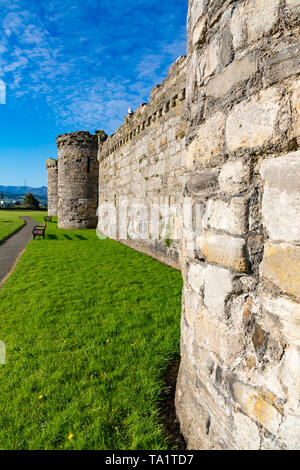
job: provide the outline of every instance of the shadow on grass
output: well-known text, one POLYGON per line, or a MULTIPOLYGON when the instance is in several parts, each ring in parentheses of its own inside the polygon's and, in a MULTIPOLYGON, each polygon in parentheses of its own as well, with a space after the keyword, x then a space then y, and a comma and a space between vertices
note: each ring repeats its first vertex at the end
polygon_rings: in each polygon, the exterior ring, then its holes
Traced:
POLYGON ((66 234, 63 234, 64 238, 67 238, 65 239, 73 241, 73 238, 66 234))
POLYGON ((52 234, 48 234, 50 235, 47 235, 47 239, 52 240, 57 240, 58 239, 56 235, 52 234))
POLYGON ((75 234, 75 237, 79 239, 80 240, 84 241, 88 239, 87 238, 82 236, 83 235, 79 235, 75 234))
POLYGON ((164 386, 160 411, 160 416, 162 420, 172 448, 178 450, 186 450, 186 444, 180 429, 180 424, 176 415, 175 402, 176 387, 180 363, 180 357, 175 357, 170 363, 164 375, 164 386))

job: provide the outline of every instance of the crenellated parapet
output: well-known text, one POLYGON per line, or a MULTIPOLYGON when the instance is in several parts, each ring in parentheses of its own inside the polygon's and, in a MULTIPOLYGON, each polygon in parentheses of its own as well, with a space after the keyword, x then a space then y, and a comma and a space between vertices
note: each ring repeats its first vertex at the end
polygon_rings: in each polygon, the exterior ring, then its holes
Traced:
POLYGON ((181 56, 171 67, 167 78, 153 89, 151 93, 149 102, 141 104, 134 113, 128 114, 124 119, 123 125, 111 136, 107 140, 99 153, 99 158, 105 158, 114 152, 119 150, 125 145, 129 143, 134 139, 138 140, 146 134, 153 123, 158 124, 171 117, 172 113, 178 104, 185 102, 186 72, 186 56, 181 56))
POLYGON ((53 158, 51 158, 46 161, 46 168, 49 169, 53 169, 57 170, 58 164, 57 160, 53 158))
POLYGON ((85 156, 90 157, 97 154, 97 135, 93 135, 86 131, 77 131, 72 133, 59 135, 57 138, 57 147, 61 157, 67 157, 71 156, 72 158, 78 156, 84 157, 85 156))

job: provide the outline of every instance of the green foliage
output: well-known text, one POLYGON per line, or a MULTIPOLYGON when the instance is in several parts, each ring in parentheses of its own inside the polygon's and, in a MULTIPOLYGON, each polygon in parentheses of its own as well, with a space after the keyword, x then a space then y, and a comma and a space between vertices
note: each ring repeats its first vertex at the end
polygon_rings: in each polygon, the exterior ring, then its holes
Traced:
MULTIPOLYGON (((179 272, 112 240, 98 240, 94 230, 65 231, 56 229, 56 223, 47 225, 46 240, 31 241, 13 273, 0 292, 0 339, 5 342, 7 355, 6 365, 0 367, 0 449, 168 449, 168 441, 161 421, 159 408, 164 386, 163 375, 173 358, 179 354, 180 322, 182 280, 179 272)), ((35 213, 35 221, 43 222, 43 213, 35 213)))
POLYGON ((38 210, 39 208, 39 202, 34 196, 32 193, 28 193, 24 198, 24 207, 33 210, 38 210))

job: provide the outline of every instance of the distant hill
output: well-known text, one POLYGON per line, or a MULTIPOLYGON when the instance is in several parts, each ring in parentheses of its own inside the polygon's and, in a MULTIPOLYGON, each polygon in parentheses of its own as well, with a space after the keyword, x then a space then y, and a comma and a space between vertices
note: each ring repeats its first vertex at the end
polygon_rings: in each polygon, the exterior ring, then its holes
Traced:
POLYGON ((0 194, 4 194, 4 197, 12 196, 21 197, 25 195, 29 192, 31 192, 35 197, 40 198, 46 199, 47 197, 47 188, 48 187, 44 186, 37 188, 28 187, 22 186, 4 186, 0 185, 0 194))

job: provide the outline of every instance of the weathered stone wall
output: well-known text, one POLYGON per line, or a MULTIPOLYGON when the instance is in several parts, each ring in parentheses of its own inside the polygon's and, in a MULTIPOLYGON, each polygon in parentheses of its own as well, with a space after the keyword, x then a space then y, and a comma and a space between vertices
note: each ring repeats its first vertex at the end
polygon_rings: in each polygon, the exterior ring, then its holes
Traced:
POLYGON ((97 224, 98 180, 99 176, 99 166, 97 158, 98 143, 98 139, 97 135, 92 135, 88 132, 81 131, 62 135, 57 137, 58 157, 58 227, 65 229, 95 228, 97 224))
POLYGON ((58 161, 52 158, 47 160, 46 164, 47 172, 47 177, 48 199, 48 216, 57 216, 58 210, 58 161))
POLYGON ((99 231, 182 271, 184 280, 181 346, 181 362, 176 395, 176 409, 189 449, 300 449, 300 95, 300 0, 189 0, 187 60, 181 56, 171 68, 168 77, 152 91, 150 101, 128 115, 119 130, 108 139, 102 130, 96 137, 84 131, 58 137, 58 215, 60 228, 81 228, 96 227, 96 203, 110 218, 99 213, 99 231), (177 227, 178 238, 171 240, 166 227, 169 223, 177 227), (175 207, 172 221, 164 219, 163 208, 175 207), (149 224, 145 227, 145 207, 149 224))
POLYGON ((187 95, 187 163, 184 192, 185 198, 193 202, 202 219, 201 230, 196 233, 185 231, 182 267, 184 280, 182 327, 182 358, 177 388, 176 406, 182 429, 190 449, 300 449, 300 441, 300 158, 300 49, 299 32, 300 0, 257 0, 229 1, 190 0, 188 20, 187 95))
MULTIPOLYGON (((136 111, 126 117, 124 123, 99 149, 98 155, 100 168, 99 197, 99 207, 108 204, 115 206, 117 222, 108 228, 103 224, 99 223, 99 229, 105 234, 177 268, 181 267, 180 256, 182 240, 174 240, 168 235, 168 231, 163 225, 169 225, 164 221, 161 225, 159 233, 154 235, 150 221, 147 231, 149 236, 140 238, 130 232, 130 226, 133 220, 137 218, 136 208, 139 203, 148 211, 148 221, 151 217, 151 211, 158 207, 181 206, 185 157, 185 139, 186 125, 185 106, 186 62, 185 57, 181 57, 172 66, 166 79, 152 91, 149 103, 141 105, 136 111), (119 215, 123 216, 125 210, 127 221, 123 219, 119 224, 119 215)), ((172 224, 181 224, 182 218, 174 210, 172 224)), ((156 217, 162 217, 161 213, 156 217)))

